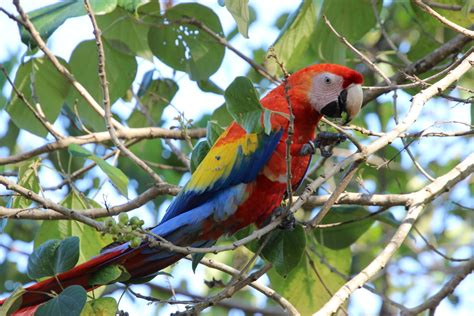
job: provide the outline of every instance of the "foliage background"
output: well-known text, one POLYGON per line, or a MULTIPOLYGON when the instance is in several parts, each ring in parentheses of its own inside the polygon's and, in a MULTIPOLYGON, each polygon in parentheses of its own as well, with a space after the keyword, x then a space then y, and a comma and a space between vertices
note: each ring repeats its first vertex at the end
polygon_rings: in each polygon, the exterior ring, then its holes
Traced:
MULTIPOLYGON (((320 17, 324 12, 338 31, 359 48, 389 76, 404 68, 402 55, 411 62, 422 58, 458 34, 407 1, 385 1, 377 5, 376 11, 384 22, 384 28, 399 50, 396 54, 381 33, 371 1, 336 1, 305 1, 298 7, 293 4, 273 3, 271 15, 267 2, 251 2, 249 39, 244 38, 246 28, 241 25, 241 34, 227 9, 214 1, 201 2, 214 10, 220 23, 208 13, 190 12, 232 43, 239 51, 259 64, 265 62, 269 72, 279 75, 278 67, 264 58, 269 46, 274 43, 277 53, 290 71, 315 62, 331 62, 345 64, 364 73, 367 87, 383 82, 330 32, 320 17)), ((274 86, 232 52, 220 45, 207 38, 186 44, 191 51, 192 61, 186 66, 173 49, 159 45, 163 36, 171 36, 181 30, 170 27, 148 34, 148 24, 135 23, 133 19, 147 20, 146 5, 134 13, 127 13, 125 6, 104 6, 98 20, 106 41, 106 54, 115 119, 130 127, 155 126, 189 128, 205 127, 210 117, 224 127, 228 122, 223 110, 221 93, 237 75, 246 75, 252 79, 261 94, 274 86)), ((341 272, 348 275, 356 274, 383 249, 405 212, 404 207, 394 206, 385 211, 382 216, 306 235, 306 243, 298 242, 309 254, 301 259, 285 280, 273 270, 262 280, 290 300, 304 315, 315 311, 328 299, 316 275, 311 270, 310 262, 314 262, 332 292, 344 283, 340 276, 330 271, 318 255, 328 260, 341 272)), ((33 159, 0 166, 0 173, 47 197, 76 209, 122 204, 152 186, 152 180, 131 161, 123 157, 108 159, 109 165, 116 165, 127 176, 111 184, 109 177, 117 176, 116 169, 106 175, 98 166, 58 190, 48 190, 91 161, 73 156, 65 149, 33 159)), ((352 192, 396 194, 418 190, 430 182, 414 165, 414 159, 434 178, 445 174, 474 150, 473 133, 456 137, 417 138, 410 140, 409 147, 414 158, 410 158, 400 139, 378 152, 371 162, 361 167, 348 189, 352 192)), ((32 54, 21 44, 15 23, 2 15, 0 24, 9 30, 2 41, 1 63, 27 97, 36 100, 30 87, 32 78, 46 116, 61 133, 74 136, 104 129, 103 119, 91 111, 89 105, 75 94, 68 83, 36 51, 32 54), (38 61, 32 69, 32 59, 38 61), (81 119, 76 118, 75 106, 81 119)), ((108 236, 103 238, 89 227, 70 221, 50 221, 2 219, 0 242, 0 292, 8 292, 30 280, 25 273, 27 254, 46 240, 74 235, 81 238, 80 263, 92 256, 112 239, 108 236)), ((436 291, 456 270, 458 263, 441 258, 414 232, 399 250, 391 262, 371 285, 382 295, 408 307, 419 304, 436 291)), ((418 231, 439 251, 455 258, 472 258, 473 185, 472 177, 428 205, 417 224, 418 231)), ((92 37, 90 21, 85 16, 70 19, 51 36, 47 44, 97 100, 101 100, 96 65, 95 42, 81 42, 92 37)), ((54 140, 12 91, 5 78, 1 76, 0 117, 0 158, 27 151, 54 140)), ((457 131, 472 131, 473 103, 459 101, 472 99, 472 91, 453 89, 445 93, 457 99, 433 98, 409 132, 428 130, 443 133, 457 131)), ((188 177, 186 170, 191 149, 188 141, 173 140, 168 142, 158 138, 141 141, 130 148, 157 171, 169 184, 182 185, 188 177), (171 170, 163 169, 163 165, 178 167, 171 170)), ((176 289, 205 296, 220 291, 204 284, 201 280, 229 280, 228 276, 200 266, 193 275, 190 262, 185 261, 168 270, 174 277, 169 279, 161 275, 148 285, 137 286, 135 291, 169 299, 169 283, 176 289)), ((392 92, 368 103, 353 124, 377 132, 386 132, 395 127, 392 92)), ((439 314, 452 312, 468 314, 474 288, 472 276, 468 277, 439 307, 439 314)), ((377 296, 362 289, 354 293, 348 308, 350 314, 372 314, 394 312, 377 296)), ((161 195, 133 212, 151 226, 162 216, 170 197, 161 195)), ((148 315, 158 311, 161 315, 177 309, 176 305, 151 305, 126 294, 118 307, 133 314, 146 308, 148 315)), ((244 289, 232 298, 232 302, 275 311, 276 304, 252 290, 244 289)), ((346 221, 380 209, 376 207, 347 206, 335 208, 327 220, 346 221)), ((0 205, 6 208, 28 208, 32 202, 14 195, 2 187, 0 205)), ((247 249, 217 254, 217 260, 237 267, 250 257, 247 249)), ((401 118, 408 110, 411 97, 419 88, 398 90, 396 102, 397 114, 401 118)), ((473 22, 472 12, 441 10, 442 14, 459 24, 468 28, 473 22)), ((344 157, 355 147, 347 143, 314 172, 319 174, 344 157)), ((83 146, 99 157, 113 151, 113 143, 83 146)), ((332 192, 340 178, 340 174, 318 190, 318 194, 332 192)), ((424 78, 444 69, 454 55, 420 76, 424 78)), ((311 218, 319 207, 307 207, 297 215, 300 220, 311 218)), ((473 88, 473 71, 460 79, 459 86, 473 88)), ((22 5, 29 11, 47 4, 23 0, 22 5)), ((368 144, 374 137, 354 132, 360 143, 368 144)), ((466 7, 464 1, 446 0, 438 2, 466 7)), ((118 299, 122 291, 112 288, 106 290, 118 299)), ((206 310, 211 314, 223 313, 222 306, 206 310)), ((15 12, 13 6, 1 4, 8 12, 15 12)), ((162 9, 180 2, 161 3, 162 9)), ((285 252, 285 244, 281 243, 274 247, 285 252)), ((459 49, 464 52, 471 46, 471 42, 459 49)), ((294 268, 291 263, 284 263, 283 268, 294 268)), ((232 313, 240 314, 239 308, 233 308, 232 313)), ((150 23, 161 24, 157 18, 150 23)))

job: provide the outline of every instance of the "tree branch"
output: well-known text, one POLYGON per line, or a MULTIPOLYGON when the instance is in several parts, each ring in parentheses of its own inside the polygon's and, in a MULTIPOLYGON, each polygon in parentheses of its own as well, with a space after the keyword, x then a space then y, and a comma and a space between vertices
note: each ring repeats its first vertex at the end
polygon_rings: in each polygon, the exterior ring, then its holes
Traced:
POLYGON ((422 0, 411 0, 424 11, 430 15, 434 17, 442 23, 455 31, 469 37, 469 38, 474 39, 474 31, 472 31, 461 26, 453 22, 441 15, 423 2, 422 0))
POLYGON ((408 235, 410 230, 421 213, 425 205, 440 194, 450 189, 452 185, 460 181, 470 175, 474 172, 474 154, 471 154, 448 173, 440 177, 423 189, 412 195, 409 209, 403 221, 387 245, 368 266, 359 273, 338 290, 334 295, 314 316, 333 315, 339 308, 353 292, 362 286, 384 267, 408 235))
POLYGON ((435 294, 423 303, 417 306, 401 312, 401 316, 412 316, 421 314, 423 311, 427 310, 434 311, 443 299, 452 293, 455 289, 469 274, 473 272, 474 268, 474 258, 471 258, 468 262, 456 268, 456 272, 452 278, 435 294))

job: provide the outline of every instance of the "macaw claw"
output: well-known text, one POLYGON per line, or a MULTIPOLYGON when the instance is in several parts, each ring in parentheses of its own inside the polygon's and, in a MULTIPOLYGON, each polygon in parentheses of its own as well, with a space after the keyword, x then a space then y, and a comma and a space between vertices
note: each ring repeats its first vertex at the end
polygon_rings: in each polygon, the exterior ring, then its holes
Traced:
POLYGON ((295 228, 296 224, 296 220, 293 214, 293 213, 290 212, 284 217, 282 221, 278 227, 279 228, 283 230, 292 230, 295 228))
POLYGON ((314 141, 310 141, 302 146, 301 151, 300 149, 299 155, 303 156, 306 155, 312 155, 316 153, 316 148, 319 148, 323 157, 327 158, 332 155, 332 148, 342 142, 348 139, 344 134, 340 133, 326 132, 320 132, 314 141))

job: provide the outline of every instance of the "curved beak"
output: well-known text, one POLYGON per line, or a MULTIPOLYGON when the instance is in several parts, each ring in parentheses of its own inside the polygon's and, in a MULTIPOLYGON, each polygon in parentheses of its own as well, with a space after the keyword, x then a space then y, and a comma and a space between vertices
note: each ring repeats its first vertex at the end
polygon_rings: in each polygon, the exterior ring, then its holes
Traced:
POLYGON ((362 104, 363 98, 363 93, 362 88, 360 84, 350 84, 346 89, 342 90, 337 99, 329 103, 324 107, 322 109, 320 113, 328 117, 335 118, 344 118, 344 124, 346 124, 352 120, 359 112, 362 104))

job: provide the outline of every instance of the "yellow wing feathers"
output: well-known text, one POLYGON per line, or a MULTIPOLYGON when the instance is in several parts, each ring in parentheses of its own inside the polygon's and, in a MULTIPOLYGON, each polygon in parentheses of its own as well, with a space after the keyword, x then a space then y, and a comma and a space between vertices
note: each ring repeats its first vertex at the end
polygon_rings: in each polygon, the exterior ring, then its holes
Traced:
POLYGON ((220 180, 224 181, 231 173, 234 167, 239 159, 239 155, 247 156, 255 152, 258 147, 258 138, 256 134, 249 134, 235 135, 229 135, 230 128, 222 134, 200 164, 192 176, 185 189, 197 190, 209 188, 215 183, 220 180))

